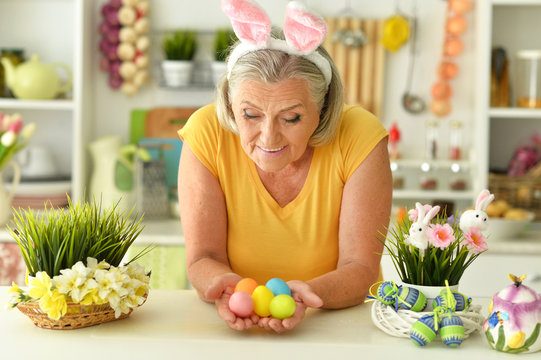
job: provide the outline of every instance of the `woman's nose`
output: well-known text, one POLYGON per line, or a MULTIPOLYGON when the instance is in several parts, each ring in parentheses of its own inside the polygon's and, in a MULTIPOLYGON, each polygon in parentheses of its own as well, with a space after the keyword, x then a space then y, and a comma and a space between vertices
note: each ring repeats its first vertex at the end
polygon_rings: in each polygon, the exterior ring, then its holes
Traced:
POLYGON ((278 137, 278 132, 275 124, 273 120, 269 119, 265 119, 262 125, 261 132, 261 136, 263 140, 263 142, 267 145, 274 145, 275 141, 278 137))

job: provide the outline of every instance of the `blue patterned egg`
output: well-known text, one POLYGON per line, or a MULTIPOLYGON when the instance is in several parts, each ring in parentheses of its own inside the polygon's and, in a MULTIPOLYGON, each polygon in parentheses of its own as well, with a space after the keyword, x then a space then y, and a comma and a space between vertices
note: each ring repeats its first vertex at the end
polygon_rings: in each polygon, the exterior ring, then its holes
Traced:
POLYGON ((453 311, 463 311, 468 307, 471 302, 471 298, 469 298, 463 294, 456 291, 451 290, 451 294, 452 293, 455 300, 455 308, 448 307, 447 300, 447 290, 445 289, 433 300, 433 308, 439 307, 448 308, 453 311))
POLYGON ((435 339, 437 332, 435 329, 434 315, 430 314, 427 314, 418 319, 412 326, 410 330, 410 338, 413 343, 419 346, 424 346, 431 342, 435 339))
POLYGON ((396 295, 396 285, 391 281, 386 281, 382 283, 381 283, 378 288, 376 294, 376 298, 381 302, 386 305, 390 305, 394 304, 395 299, 396 295))
POLYGON ((398 290, 398 296, 397 303, 400 308, 417 312, 422 311, 426 308, 426 297, 423 293, 416 289, 404 286, 398 290))
POLYGON ((463 342, 465 334, 465 330, 462 321, 459 316, 455 315, 445 315, 441 318, 440 325, 440 336, 443 342, 447 345, 451 347, 457 347, 463 342))

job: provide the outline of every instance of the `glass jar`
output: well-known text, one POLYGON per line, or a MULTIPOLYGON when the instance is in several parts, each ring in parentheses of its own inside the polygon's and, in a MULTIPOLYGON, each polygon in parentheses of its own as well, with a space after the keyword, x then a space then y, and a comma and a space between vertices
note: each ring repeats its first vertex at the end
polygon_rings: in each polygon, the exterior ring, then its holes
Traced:
POLYGON ((437 159, 438 137, 438 122, 434 120, 427 122, 426 132, 425 151, 425 157, 428 159, 437 159))
POLYGON ((535 108, 541 108, 541 50, 523 50, 516 53, 516 95, 516 107, 535 108))
POLYGON ((462 123, 458 121, 452 121, 451 126, 449 144, 449 160, 462 160, 462 135, 463 137, 462 130, 462 123))

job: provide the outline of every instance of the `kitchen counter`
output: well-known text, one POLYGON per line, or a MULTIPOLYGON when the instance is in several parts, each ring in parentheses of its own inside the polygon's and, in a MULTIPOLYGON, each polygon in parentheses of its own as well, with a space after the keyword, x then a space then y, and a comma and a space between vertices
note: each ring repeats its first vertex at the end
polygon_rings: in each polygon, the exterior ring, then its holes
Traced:
MULTIPOLYGON (((126 319, 77 330, 51 330, 38 328, 25 316, 17 310, 0 309, 0 338, 2 342, 2 358, 38 358, 42 360, 64 358, 83 359, 163 359, 167 358, 200 359, 312 359, 350 358, 361 359, 406 359, 435 358, 439 360, 451 359, 456 360, 458 356, 465 356, 469 359, 477 358, 508 359, 510 355, 493 351, 480 333, 473 334, 457 349, 447 348, 439 339, 422 349, 411 343, 409 339, 389 336, 377 328, 372 322, 370 316, 370 303, 342 310, 320 310, 310 309, 302 324, 295 330, 282 334, 277 334, 256 328, 241 332, 232 330, 219 318, 213 305, 201 302, 193 290, 156 290, 150 292, 147 302, 126 319)), ((0 302, 3 306, 7 300, 7 287, 0 287, 0 302)), ((488 298, 478 301, 485 311, 488 298)))

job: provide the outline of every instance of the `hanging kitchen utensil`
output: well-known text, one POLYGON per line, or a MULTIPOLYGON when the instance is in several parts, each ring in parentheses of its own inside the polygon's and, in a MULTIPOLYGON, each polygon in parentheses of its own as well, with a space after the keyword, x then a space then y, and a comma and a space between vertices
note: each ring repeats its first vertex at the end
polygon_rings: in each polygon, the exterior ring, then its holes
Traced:
POLYGON ((417 5, 415 1, 413 12, 411 19, 411 35, 409 61, 406 84, 406 88, 402 98, 402 105, 407 112, 414 114, 418 114, 426 110, 426 102, 419 96, 411 93, 412 79, 414 74, 417 40, 417 5))
POLYGON ((366 36, 364 32, 360 27, 355 27, 353 28, 346 26, 347 20, 354 20, 359 18, 351 6, 351 1, 347 0, 345 8, 339 12, 335 17, 346 20, 343 27, 340 27, 336 30, 332 32, 332 41, 336 43, 339 42, 348 47, 360 47, 364 46, 367 42, 366 36))
POLYGON ((391 16, 384 21, 382 41, 383 46, 388 50, 392 52, 395 52, 407 42, 410 36, 410 25, 408 20, 400 11, 398 5, 398 0, 397 0, 395 4, 395 15, 391 16))

